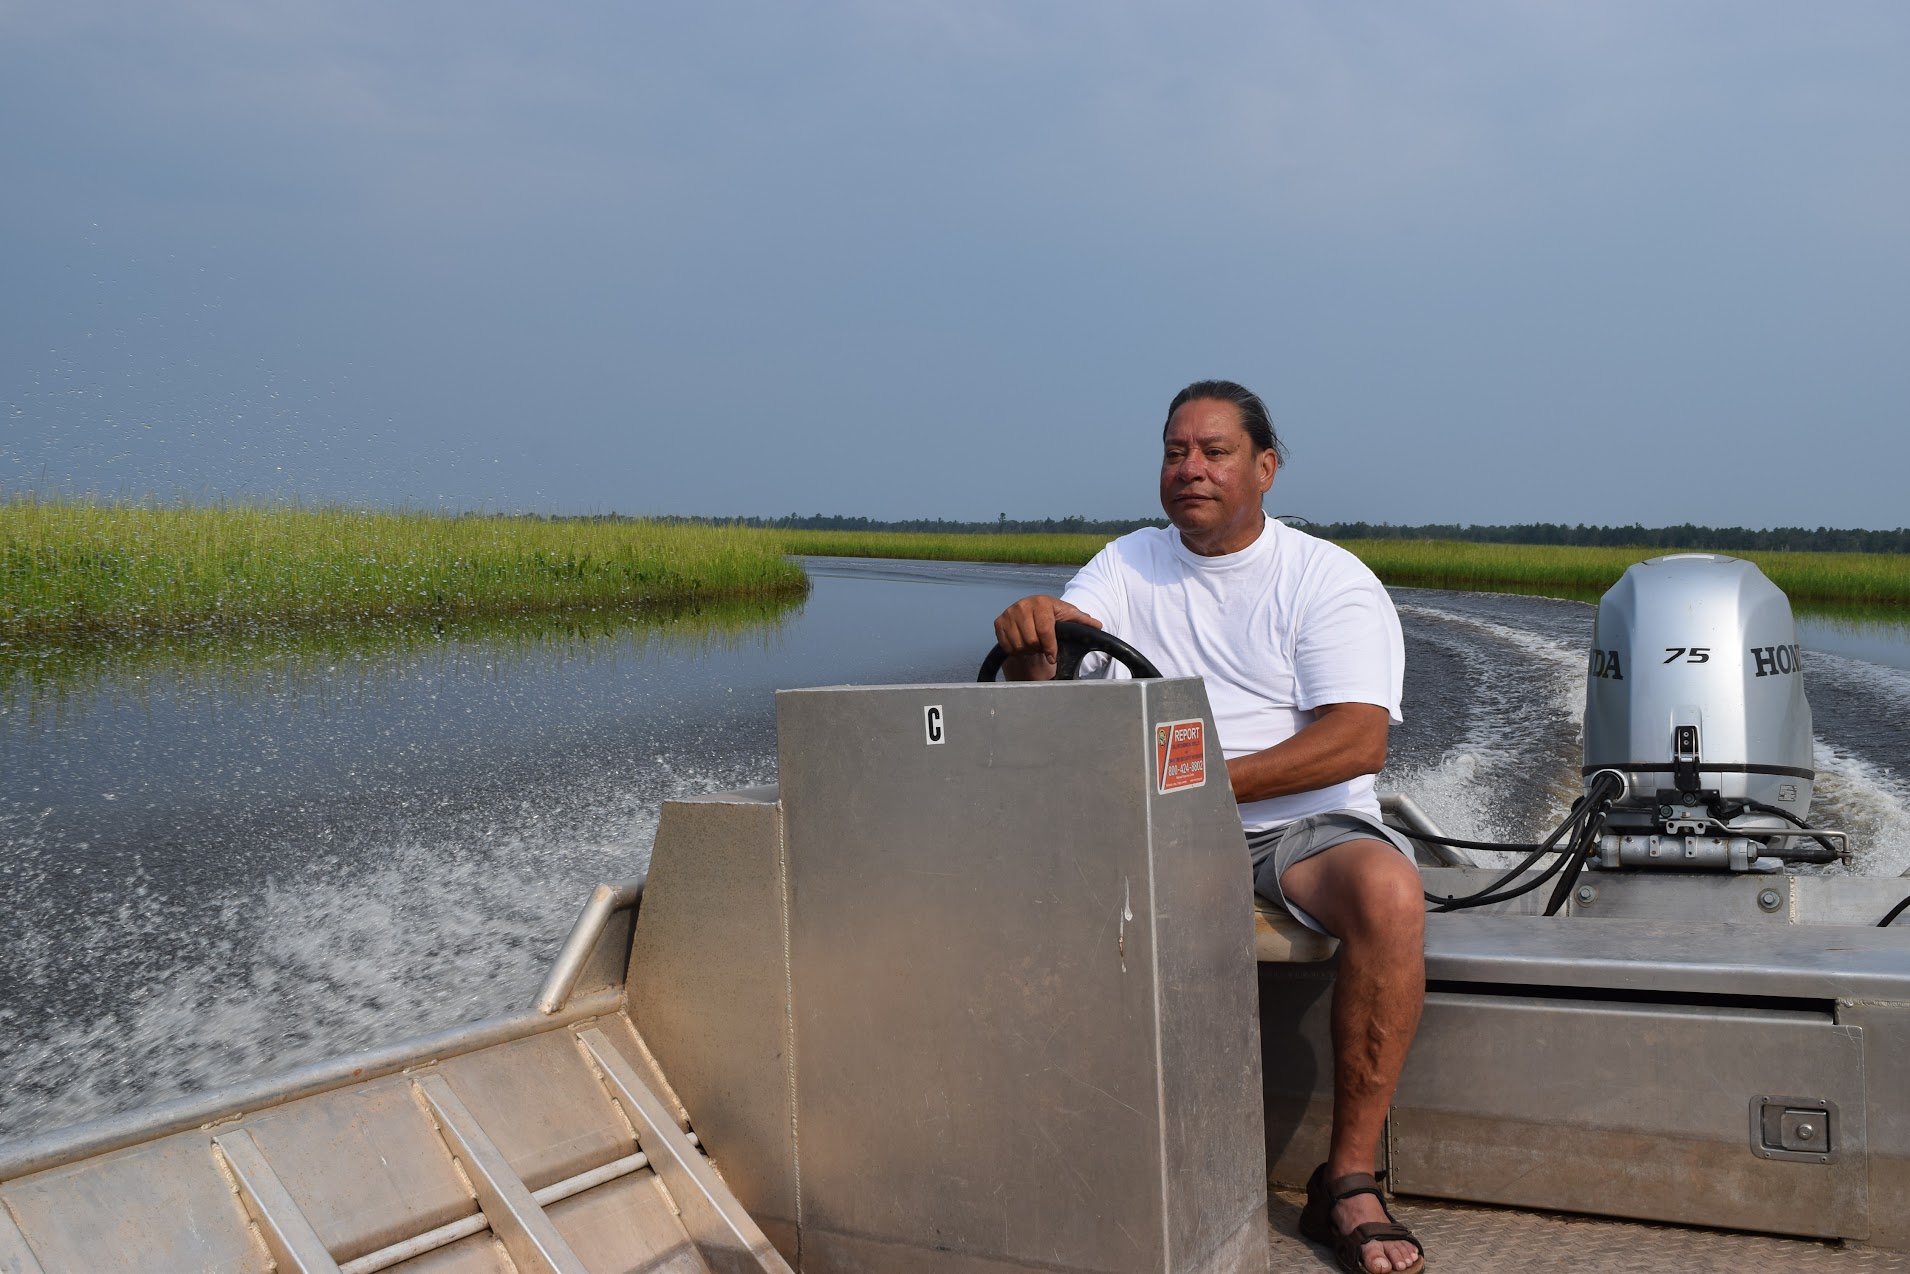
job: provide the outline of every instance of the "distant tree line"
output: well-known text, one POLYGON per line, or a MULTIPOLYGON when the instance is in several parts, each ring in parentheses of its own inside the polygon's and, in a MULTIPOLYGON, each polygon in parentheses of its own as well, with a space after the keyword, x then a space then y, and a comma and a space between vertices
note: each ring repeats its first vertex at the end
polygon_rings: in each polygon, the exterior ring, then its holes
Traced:
POLYGON ((824 530, 953 534, 1072 534, 1121 535, 1144 526, 1165 526, 1165 518, 1098 520, 1075 516, 1035 520, 1009 519, 1004 513, 994 521, 963 521, 928 519, 888 521, 842 515, 801 515, 793 513, 782 517, 659 517, 660 522, 729 525, 792 530, 824 530))
MULTIPOLYGON (((1635 524, 1614 526, 1550 523, 1499 525, 1424 524, 1402 525, 1363 522, 1314 522, 1295 517, 1287 520, 1325 539, 1438 539, 1491 543, 1543 545, 1645 547, 1668 549, 1910 553, 1910 528, 1883 530, 1790 527, 1766 529, 1700 527, 1689 523, 1654 529, 1635 524)), ((773 529, 952 534, 1088 534, 1116 536, 1144 527, 1165 525, 1165 519, 1090 519, 1079 516, 1038 519, 1009 519, 1004 513, 992 522, 936 519, 885 520, 838 515, 792 513, 782 517, 716 517, 664 516, 649 520, 679 524, 744 526, 773 529)), ((623 514, 597 515, 611 520, 627 520, 623 514)))

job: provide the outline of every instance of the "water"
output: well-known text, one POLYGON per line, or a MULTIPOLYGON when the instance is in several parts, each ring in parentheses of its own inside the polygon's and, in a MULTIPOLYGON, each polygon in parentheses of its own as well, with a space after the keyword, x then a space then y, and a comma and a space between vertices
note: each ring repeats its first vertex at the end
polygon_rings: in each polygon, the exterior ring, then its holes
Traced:
MULTIPOLYGON (((774 779, 773 690, 798 685, 968 680, 987 648, 989 620, 1013 597, 1061 588, 1067 569, 814 560, 808 603, 756 626, 682 624, 661 630, 610 623, 443 634, 381 650, 375 644, 84 662, 0 699, 0 886, 10 933, 0 956, 0 1136, 68 1122, 526 1005, 590 884, 640 871, 663 799, 774 779)), ((1454 834, 1523 840, 1551 827, 1575 791, 1591 606, 1551 599, 1397 590, 1409 653, 1404 725, 1395 731, 1384 787, 1410 792, 1454 834)), ((1898 873, 1910 862, 1910 790, 1899 770, 1910 749, 1910 644, 1901 628, 1846 629, 1812 621, 1802 627, 1819 736, 1819 818, 1856 834, 1862 871, 1898 873)))

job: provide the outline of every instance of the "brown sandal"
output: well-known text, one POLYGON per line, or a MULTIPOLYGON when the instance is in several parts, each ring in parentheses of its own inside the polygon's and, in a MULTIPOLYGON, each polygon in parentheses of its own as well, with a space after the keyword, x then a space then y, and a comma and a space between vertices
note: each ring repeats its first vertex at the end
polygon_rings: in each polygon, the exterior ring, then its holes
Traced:
POLYGON ((1420 1254, 1409 1266, 1395 1270, 1393 1274, 1418 1274, 1425 1269, 1424 1248, 1410 1230, 1394 1218, 1373 1175, 1362 1173, 1348 1174, 1328 1183, 1325 1179, 1326 1164, 1322 1164, 1313 1173, 1307 1185, 1307 1199, 1299 1221, 1300 1232, 1306 1239, 1330 1247, 1341 1270, 1349 1274, 1370 1274, 1361 1258, 1362 1247, 1373 1242, 1410 1242, 1420 1254), (1359 1194, 1370 1194, 1378 1198, 1388 1221, 1358 1224, 1351 1232, 1340 1232, 1333 1223, 1332 1210, 1337 1202, 1359 1194))

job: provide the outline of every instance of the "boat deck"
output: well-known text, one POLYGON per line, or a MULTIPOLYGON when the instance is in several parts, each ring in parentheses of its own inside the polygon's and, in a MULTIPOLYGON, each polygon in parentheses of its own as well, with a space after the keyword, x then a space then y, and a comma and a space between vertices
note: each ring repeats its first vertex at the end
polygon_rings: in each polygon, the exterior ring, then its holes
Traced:
MULTIPOLYGON (((1590 1274, 1706 1274, 1850 1274, 1910 1270, 1910 1253, 1815 1241, 1398 1197, 1390 1202, 1394 1213, 1426 1243, 1428 1274, 1522 1274, 1550 1270, 1590 1274)), ((1304 1191, 1276 1188, 1269 1193, 1269 1232, 1273 1272, 1337 1271, 1329 1253, 1299 1237, 1297 1224, 1304 1201, 1304 1191)))

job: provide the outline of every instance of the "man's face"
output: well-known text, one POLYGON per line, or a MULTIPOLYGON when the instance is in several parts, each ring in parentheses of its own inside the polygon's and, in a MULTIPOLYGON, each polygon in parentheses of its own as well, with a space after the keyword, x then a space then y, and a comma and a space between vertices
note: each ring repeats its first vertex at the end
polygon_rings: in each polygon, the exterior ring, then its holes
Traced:
POLYGON ((1165 436, 1159 489, 1162 507, 1190 549, 1207 554, 1235 552, 1252 542, 1263 527, 1261 500, 1273 482, 1277 461, 1273 450, 1256 452, 1234 404, 1216 399, 1196 399, 1183 404, 1171 417, 1165 436))

